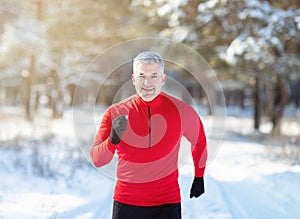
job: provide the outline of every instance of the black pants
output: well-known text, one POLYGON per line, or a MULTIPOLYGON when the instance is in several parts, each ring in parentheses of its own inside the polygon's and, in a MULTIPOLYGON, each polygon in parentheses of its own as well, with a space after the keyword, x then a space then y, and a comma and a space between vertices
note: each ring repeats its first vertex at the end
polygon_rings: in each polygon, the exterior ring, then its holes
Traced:
POLYGON ((114 200, 113 207, 113 214, 112 219, 181 219, 181 205, 180 203, 176 204, 167 204, 156 206, 137 206, 125 204, 115 201, 114 200))

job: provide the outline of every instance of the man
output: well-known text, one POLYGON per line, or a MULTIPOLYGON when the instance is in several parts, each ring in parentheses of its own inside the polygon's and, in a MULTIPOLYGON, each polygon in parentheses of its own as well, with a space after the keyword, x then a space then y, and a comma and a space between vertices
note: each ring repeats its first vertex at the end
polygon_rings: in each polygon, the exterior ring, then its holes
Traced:
POLYGON ((204 193, 204 185, 203 178, 207 154, 206 139, 202 123, 198 115, 190 105, 161 91, 162 86, 166 83, 166 76, 164 72, 164 61, 158 54, 151 52, 142 52, 133 61, 133 69, 132 80, 136 90, 136 94, 123 101, 110 106, 104 114, 100 127, 90 154, 95 166, 100 167, 110 162, 116 150, 118 156, 117 179, 114 195, 113 212, 112 219, 181 219, 181 203, 180 190, 178 182, 178 156, 181 137, 184 136, 191 144, 193 158, 195 170, 195 175, 190 192, 190 198, 199 196, 204 193))

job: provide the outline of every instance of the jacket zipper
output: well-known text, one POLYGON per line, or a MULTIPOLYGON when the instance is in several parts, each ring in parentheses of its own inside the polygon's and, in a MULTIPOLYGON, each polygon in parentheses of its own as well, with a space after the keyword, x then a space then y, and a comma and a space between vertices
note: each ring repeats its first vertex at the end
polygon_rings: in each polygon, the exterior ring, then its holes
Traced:
POLYGON ((151 117, 150 106, 148 106, 148 121, 149 127, 148 132, 149 130, 148 141, 148 147, 150 150, 151 146, 151 127, 152 129, 151 125, 152 127, 151 122, 151 117))

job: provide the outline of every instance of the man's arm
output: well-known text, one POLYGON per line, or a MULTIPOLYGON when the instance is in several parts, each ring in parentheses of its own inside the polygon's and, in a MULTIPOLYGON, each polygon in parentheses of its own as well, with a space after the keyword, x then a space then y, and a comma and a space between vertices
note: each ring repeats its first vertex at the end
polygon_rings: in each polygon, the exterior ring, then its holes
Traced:
POLYGON ((186 106, 184 112, 183 129, 184 127, 184 135, 191 144, 191 148, 193 160, 194 162, 195 172, 195 176, 198 177, 202 177, 204 174, 206 164, 207 156, 206 137, 203 125, 201 120, 197 113, 192 107, 188 106, 186 106))
POLYGON ((101 124, 96 137, 94 143, 90 152, 90 155, 92 159, 94 164, 96 167, 100 167, 105 165, 111 161, 114 155, 115 150, 115 146, 109 139, 112 128, 111 109, 110 111, 110 108, 104 113, 101 124))
POLYGON ((194 197, 198 197, 204 193, 204 182, 203 178, 206 164, 207 156, 207 144, 206 137, 204 129, 202 122, 200 118, 196 112, 192 107, 187 106, 185 107, 183 124, 184 132, 184 136, 189 140, 191 144, 191 148, 195 171, 194 172, 194 180, 191 189, 190 194, 190 198, 194 197))

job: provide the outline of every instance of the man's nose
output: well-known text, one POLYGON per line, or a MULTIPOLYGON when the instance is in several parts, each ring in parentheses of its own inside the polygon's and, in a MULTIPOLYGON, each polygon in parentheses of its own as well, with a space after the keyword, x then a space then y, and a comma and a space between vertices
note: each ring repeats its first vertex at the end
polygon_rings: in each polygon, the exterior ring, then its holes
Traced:
POLYGON ((149 78, 145 78, 144 83, 146 85, 151 84, 152 80, 149 78))

